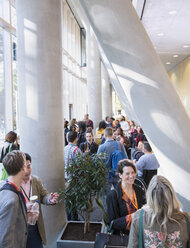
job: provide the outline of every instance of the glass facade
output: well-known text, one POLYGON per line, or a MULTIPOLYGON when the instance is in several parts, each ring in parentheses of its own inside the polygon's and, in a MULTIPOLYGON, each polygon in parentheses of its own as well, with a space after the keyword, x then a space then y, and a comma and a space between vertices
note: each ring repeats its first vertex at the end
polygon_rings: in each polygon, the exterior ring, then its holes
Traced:
MULTIPOLYGON (((6 133, 12 130, 19 132, 18 121, 18 87, 17 64, 17 42, 16 31, 17 19, 15 5, 15 0, 0 0, 0 145, 4 138, 6 133)), ((86 112, 87 107, 86 86, 87 88, 86 79, 86 64, 85 29, 82 30, 65 0, 63 0, 63 14, 62 23, 63 45, 62 43, 63 51, 63 72, 64 116, 69 119, 74 117, 78 119, 81 114, 86 112), (80 110, 77 109, 80 103, 80 110)))
POLYGON ((3 37, 3 30, 0 26, 0 140, 4 138, 5 132, 5 108, 4 106, 5 102, 4 95, 5 97, 4 84, 4 54, 3 37))
POLYGON ((0 145, 4 138, 6 133, 14 129, 17 133, 18 128, 17 125, 18 122, 17 119, 17 98, 18 100, 17 93, 17 74, 16 41, 16 17, 15 0, 0 0, 0 145))
POLYGON ((68 120, 74 118, 79 119, 83 116, 86 111, 87 107, 87 99, 86 95, 87 87, 86 81, 85 62, 85 54, 82 48, 85 48, 85 36, 81 37, 82 33, 79 25, 66 1, 63 1, 63 9, 62 13, 63 13, 62 21, 63 53, 63 85, 64 93, 63 91, 64 99, 64 117, 68 120), (80 106, 80 108, 77 107, 80 106))

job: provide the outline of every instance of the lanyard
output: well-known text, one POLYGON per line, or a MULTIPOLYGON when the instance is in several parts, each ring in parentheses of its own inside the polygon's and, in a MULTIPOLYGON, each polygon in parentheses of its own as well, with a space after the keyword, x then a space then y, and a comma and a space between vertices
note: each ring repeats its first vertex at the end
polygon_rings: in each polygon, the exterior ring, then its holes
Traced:
POLYGON ((20 189, 13 183, 9 181, 8 182, 8 183, 15 187, 17 190, 18 191, 20 191, 20 189))
MULTIPOLYGON (((21 197, 24 201, 25 205, 26 204, 26 200, 21 190, 13 183, 7 180, 8 183, 16 188, 16 190, 20 193, 21 197)), ((22 188, 22 187, 21 186, 21 188, 22 188)))
POLYGON ((123 191, 130 200, 133 205, 135 208, 136 209, 138 210, 138 205, 136 195, 134 190, 133 197, 134 201, 133 202, 127 193, 122 186, 121 184, 121 187, 123 191))
POLYGON ((30 184, 29 195, 27 195, 27 194, 23 188, 21 185, 21 189, 23 193, 27 199, 29 201, 30 201, 31 191, 31 181, 30 179, 30 184))

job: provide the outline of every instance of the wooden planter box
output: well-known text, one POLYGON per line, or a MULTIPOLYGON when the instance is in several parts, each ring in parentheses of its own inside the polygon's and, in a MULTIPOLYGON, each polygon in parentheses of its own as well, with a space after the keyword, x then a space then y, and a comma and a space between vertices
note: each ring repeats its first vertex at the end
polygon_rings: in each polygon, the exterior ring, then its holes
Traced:
MULTIPOLYGON (((91 236, 91 241, 86 240, 76 240, 77 238, 75 236, 79 235, 79 239, 80 239, 80 235, 79 233, 81 230, 83 234, 84 221, 68 221, 64 227, 57 240, 57 248, 93 248, 96 234, 95 234, 93 239, 91 236), (70 233, 72 236, 73 234, 73 240, 64 239, 64 235, 68 236, 67 235, 68 233, 70 237, 70 233), (77 230, 78 228, 78 232, 77 230)), ((92 230, 92 226, 95 225, 98 227, 97 232, 104 232, 105 230, 105 228, 102 222, 91 222, 90 226, 92 230), (99 226, 99 227, 97 226, 98 224, 99 226)), ((82 234, 81 236, 83 236, 82 234)))

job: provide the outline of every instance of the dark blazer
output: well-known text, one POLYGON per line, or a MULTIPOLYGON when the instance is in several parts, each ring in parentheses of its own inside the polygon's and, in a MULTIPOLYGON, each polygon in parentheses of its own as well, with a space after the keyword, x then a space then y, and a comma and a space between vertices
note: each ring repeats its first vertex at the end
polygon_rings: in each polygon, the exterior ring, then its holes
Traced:
POLYGON ((83 153, 86 151, 88 145, 89 153, 90 155, 95 154, 96 154, 98 149, 98 145, 93 141, 91 145, 86 141, 86 142, 80 144, 80 147, 79 147, 83 153))
MULTIPOLYGON (((118 185, 116 187, 116 191, 114 190, 111 191, 107 198, 107 221, 110 226, 111 221, 113 221, 112 228, 112 229, 116 234, 121 232, 119 231, 121 231, 126 234, 129 234, 129 232, 126 228, 126 215, 128 215, 127 206, 126 208, 126 203, 122 198, 123 193, 120 185, 122 183, 118 183, 118 185)), ((137 185, 134 184, 133 186, 136 194, 138 205, 139 210, 146 202, 145 192, 137 185)))

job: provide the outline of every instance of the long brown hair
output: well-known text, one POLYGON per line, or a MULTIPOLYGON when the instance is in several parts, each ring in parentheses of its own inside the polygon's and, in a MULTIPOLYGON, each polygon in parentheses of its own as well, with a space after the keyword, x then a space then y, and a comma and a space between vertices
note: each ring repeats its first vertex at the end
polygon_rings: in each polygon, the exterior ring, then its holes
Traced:
POLYGON ((17 134, 13 131, 11 131, 7 133, 5 137, 5 141, 7 141, 11 143, 14 143, 15 142, 17 138, 17 134))

